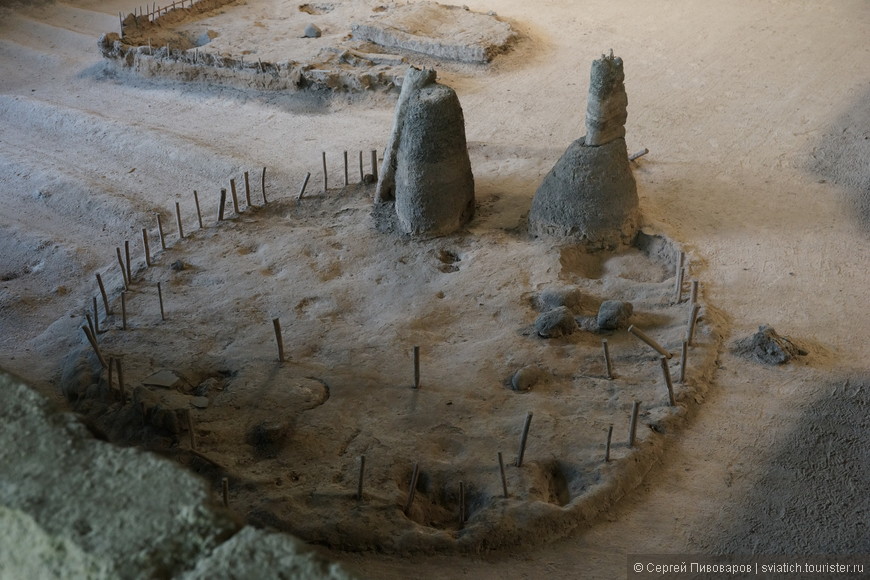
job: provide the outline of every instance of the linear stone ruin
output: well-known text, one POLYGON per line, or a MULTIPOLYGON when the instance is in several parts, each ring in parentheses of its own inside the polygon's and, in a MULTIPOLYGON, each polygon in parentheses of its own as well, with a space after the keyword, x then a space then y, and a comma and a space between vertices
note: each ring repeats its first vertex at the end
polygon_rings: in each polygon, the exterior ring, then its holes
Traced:
POLYGON ((410 67, 403 80, 401 93, 396 106, 392 131, 385 152, 376 193, 376 203, 383 204, 393 203, 399 229, 404 233, 423 235, 445 235, 455 231, 471 219, 474 209, 474 182, 466 143, 463 112, 455 91, 451 88, 436 82, 435 70, 410 67))
POLYGON ((627 118, 627 99, 624 87, 623 61, 611 54, 593 62, 586 117, 587 135, 573 142, 544 179, 534 197, 529 217, 529 231, 534 234, 576 239, 594 248, 608 248, 631 243, 639 227, 639 205, 635 181, 630 168, 625 140, 624 124, 627 118))

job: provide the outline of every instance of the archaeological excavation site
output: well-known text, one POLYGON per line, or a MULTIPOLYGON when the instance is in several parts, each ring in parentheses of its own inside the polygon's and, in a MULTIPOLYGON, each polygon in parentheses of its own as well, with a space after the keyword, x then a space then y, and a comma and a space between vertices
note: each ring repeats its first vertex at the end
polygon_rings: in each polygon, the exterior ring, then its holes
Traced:
POLYGON ((860 578, 870 570, 870 370, 867 366, 870 323, 870 60, 865 57, 870 7, 857 0, 822 6, 747 1, 682 8, 663 2, 522 2, 487 0, 457 6, 423 1, 182 0, 166 4, 23 0, 0 5, 0 171, 6 197, 0 223, 0 413, 3 417, 0 481, 0 578, 659 578, 713 578, 728 566, 761 566, 762 578, 860 578))

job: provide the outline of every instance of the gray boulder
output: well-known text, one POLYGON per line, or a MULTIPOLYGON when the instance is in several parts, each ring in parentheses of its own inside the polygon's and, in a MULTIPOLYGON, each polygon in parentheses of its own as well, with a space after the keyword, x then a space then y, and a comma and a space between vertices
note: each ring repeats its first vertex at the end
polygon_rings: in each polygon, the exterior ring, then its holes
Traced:
POLYGON ((780 365, 789 362, 793 357, 806 355, 807 351, 799 347, 788 338, 780 335, 770 326, 762 325, 754 335, 738 340, 734 346, 734 351, 738 354, 768 365, 780 365))
POLYGON ((545 312, 538 317, 535 322, 535 329, 539 336, 546 338, 555 338, 572 334, 579 328, 573 313, 569 308, 562 306, 546 312, 545 312))
POLYGON ((607 300, 602 303, 599 309, 597 317, 597 325, 599 330, 614 330, 618 328, 628 326, 628 322, 633 312, 633 305, 629 302, 614 300, 607 300))
POLYGON ((511 378, 511 389, 522 392, 528 391, 540 381, 544 374, 542 369, 536 365, 527 365, 517 370, 511 378))
POLYGON ((321 29, 317 26, 313 24, 308 24, 304 30, 303 37, 308 38, 317 38, 321 37, 322 33, 321 29))
POLYGON ((582 302, 582 295, 579 289, 574 287, 566 287, 562 288, 549 288, 542 291, 534 297, 534 301, 535 305, 539 311, 544 312, 561 306, 565 306, 575 312, 580 310, 582 302))

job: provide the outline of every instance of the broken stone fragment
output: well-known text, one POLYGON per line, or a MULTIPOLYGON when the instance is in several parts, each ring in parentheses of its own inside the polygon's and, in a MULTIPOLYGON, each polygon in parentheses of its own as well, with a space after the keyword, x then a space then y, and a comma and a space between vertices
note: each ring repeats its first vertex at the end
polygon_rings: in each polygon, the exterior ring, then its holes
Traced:
POLYGON ((621 327, 627 327, 630 318, 633 312, 633 305, 629 302, 614 300, 607 300, 602 303, 599 309, 597 317, 597 325, 599 330, 614 330, 621 327))
POLYGON ((542 291, 535 297, 534 302, 539 311, 545 312, 561 306, 565 306, 575 312, 580 310, 582 301, 582 295, 579 288, 569 287, 563 288, 549 288, 542 291))
POLYGON ((309 23, 304 30, 303 37, 308 38, 320 38, 322 34, 321 29, 317 26, 313 24, 309 23))
POLYGON ((562 306, 539 315, 535 322, 535 329, 539 336, 546 338, 556 338, 574 333, 578 327, 574 314, 569 308, 562 306))
POLYGON ((752 358, 764 364, 773 365, 779 365, 787 363, 795 356, 805 356, 807 352, 796 345, 788 338, 780 335, 770 326, 762 325, 754 335, 735 341, 734 352, 745 357, 752 358))

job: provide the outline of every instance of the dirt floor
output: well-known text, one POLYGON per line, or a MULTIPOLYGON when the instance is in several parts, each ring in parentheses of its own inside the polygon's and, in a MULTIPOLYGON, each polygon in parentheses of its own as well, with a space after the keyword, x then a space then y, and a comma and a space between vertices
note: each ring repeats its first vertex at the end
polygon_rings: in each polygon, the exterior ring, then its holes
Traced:
MULTIPOLYGON (((120 332, 116 315, 102 341, 124 357, 125 375, 138 380, 163 367, 179 370, 193 390, 210 377, 217 383, 197 425, 202 453, 209 457, 223 428, 237 437, 255 427, 255 418, 213 422, 216 407, 257 408, 257 421, 272 421, 272 405, 320 405, 329 374, 342 392, 364 368, 367 388, 387 382, 403 390, 412 344, 423 344, 425 410, 493 399, 457 412, 462 421, 486 424, 479 415, 497 400, 506 426, 492 420, 494 440, 467 448, 502 450, 510 461, 527 400, 556 405, 564 392, 601 381, 593 353, 600 336, 564 340, 555 346, 521 332, 535 320, 530 295, 555 284, 577 284, 594 301, 621 295, 638 303, 641 317, 676 342, 686 306, 669 307, 670 268, 637 252, 600 260, 598 281, 552 244, 525 241, 517 230, 537 185, 568 144, 582 133, 589 62, 611 48, 625 61, 629 102, 628 149, 651 149, 634 170, 648 229, 678 242, 690 257, 691 275, 703 280, 703 298, 717 308, 716 332, 734 340, 768 323, 810 352, 786 367, 767 368, 721 350, 715 381, 699 411, 679 433, 663 435, 665 455, 639 488, 591 525, 567 539, 509 554, 398 557, 329 552, 369 577, 597 577, 620 577, 629 553, 869 553, 866 526, 868 455, 867 305, 870 177, 870 46, 866 44, 870 7, 860 1, 817 6, 775 2, 703 3, 689 12, 665 2, 546 4, 493 0, 467 3, 473 11, 494 11, 523 36, 513 49, 487 66, 445 64, 438 76, 456 89, 463 106, 481 216, 463 236, 408 245, 367 229, 366 193, 352 188, 332 200, 313 197, 307 206, 291 202, 306 172, 317 173, 322 150, 332 155, 331 180, 341 183, 340 152, 381 149, 389 133, 393 96, 381 93, 361 97, 261 93, 234 88, 144 79, 106 65, 95 40, 118 26, 118 13, 132 10, 123 1, 5 4, 0 19, 0 168, 5 194, 0 245, 0 365, 27 378, 59 401, 60 372, 66 354, 81 346, 82 313, 95 294, 94 273, 101 272, 119 288, 114 249, 149 228, 156 248, 154 213, 160 211, 172 243, 153 269, 141 268, 130 294, 130 330, 120 332), (259 170, 265 165, 272 202, 215 226, 216 190, 250 170, 257 204, 259 170), (500 384, 517 368, 536 361, 560 379, 528 394, 515 394, 500 384), (256 394, 226 387, 234 380, 258 383, 265 372, 287 373, 294 392, 256 394), (288 359, 310 365, 275 366, 270 319, 284 323, 288 359), (175 240, 174 203, 182 205, 190 240, 175 240), (196 229, 192 190, 207 202, 205 231, 196 229), (154 286, 161 280, 166 291, 167 321, 160 324, 154 286), (456 379, 457 369, 473 369, 469 387, 456 379), (181 367, 187 348, 196 364, 181 367)), ((333 456, 361 427, 343 424, 309 429, 311 447, 333 456)), ((588 457, 599 451, 593 437, 616 419, 588 409, 590 400, 571 399, 584 410, 565 419, 573 425, 593 415, 588 457)), ((329 488, 353 488, 354 459, 368 447, 346 449, 329 488)), ((225 47, 251 30, 248 18, 228 19, 228 5, 219 30, 225 47)), ((268 3, 273 17, 299 15, 297 4, 268 3)), ((391 476, 399 498, 414 453, 391 476)), ((257 487, 231 489, 235 501, 255 501, 257 487)), ((398 406, 389 429, 407 427, 410 417, 398 406)), ((629 366, 642 383, 653 356, 629 366)), ((626 350, 627 359, 647 354, 624 336, 626 350)), ((269 458, 294 474, 291 455, 269 458)), ((609 401, 623 416, 630 395, 609 401)), ((240 465, 248 482, 257 480, 256 466, 240 465)), ((391 394, 378 393, 370 402, 389 406, 391 394)), ((269 38, 250 35, 251 51, 269 38)), ((529 456, 541 465, 558 457, 529 456)), ((282 481, 276 488, 308 487, 282 481)), ((551 441, 563 431, 551 423, 551 441)))

